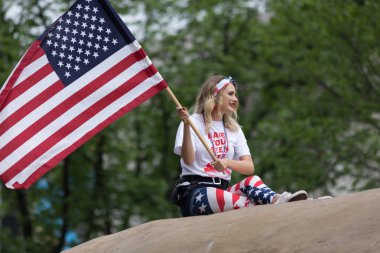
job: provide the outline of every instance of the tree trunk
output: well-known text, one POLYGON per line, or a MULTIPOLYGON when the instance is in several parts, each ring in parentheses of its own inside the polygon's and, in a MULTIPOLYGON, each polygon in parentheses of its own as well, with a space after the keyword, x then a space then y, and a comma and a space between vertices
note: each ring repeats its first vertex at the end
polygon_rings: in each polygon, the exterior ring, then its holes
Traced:
POLYGON ((68 215, 70 206, 69 205, 70 189, 69 178, 70 156, 63 160, 63 173, 62 184, 63 194, 62 217, 63 223, 61 228, 61 232, 58 244, 55 246, 53 252, 61 252, 63 249, 65 242, 65 238, 67 234, 68 228, 68 215))
POLYGON ((22 219, 22 232, 26 243, 25 252, 31 252, 31 251, 28 246, 28 242, 31 241, 33 235, 32 222, 30 217, 30 213, 28 208, 28 204, 26 192, 22 190, 17 190, 16 193, 19 209, 22 219))

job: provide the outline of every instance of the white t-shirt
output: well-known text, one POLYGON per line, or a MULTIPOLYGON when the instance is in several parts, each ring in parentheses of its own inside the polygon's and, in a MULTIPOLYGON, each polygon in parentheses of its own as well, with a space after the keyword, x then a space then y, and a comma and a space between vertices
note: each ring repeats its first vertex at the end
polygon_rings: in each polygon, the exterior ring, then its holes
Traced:
MULTIPOLYGON (((205 122, 202 114, 194 114, 190 116, 192 121, 197 127, 206 142, 208 142, 215 155, 219 158, 225 153, 227 159, 233 159, 237 160, 241 157, 247 155, 251 155, 247 143, 245 136, 240 127, 237 131, 232 131, 224 127, 223 122, 221 121, 212 121, 211 128, 208 135, 205 131, 205 122)), ((229 181, 231 178, 231 174, 232 170, 228 168, 223 173, 216 170, 211 166, 212 158, 191 127, 191 138, 195 153, 195 161, 189 165, 184 162, 182 157, 180 161, 182 169, 181 177, 187 175, 198 175, 208 177, 219 177, 229 181)), ((183 140, 183 122, 181 122, 178 128, 175 142, 174 153, 181 155, 182 144, 183 140)))

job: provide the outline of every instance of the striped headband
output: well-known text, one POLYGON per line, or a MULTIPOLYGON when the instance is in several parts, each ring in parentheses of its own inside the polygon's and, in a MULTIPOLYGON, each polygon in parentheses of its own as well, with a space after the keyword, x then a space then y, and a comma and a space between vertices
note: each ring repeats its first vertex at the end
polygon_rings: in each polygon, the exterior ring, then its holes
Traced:
POLYGON ((221 81, 217 83, 215 88, 214 91, 214 96, 215 96, 226 86, 230 83, 234 85, 234 86, 236 85, 236 81, 230 76, 228 77, 224 77, 221 81))

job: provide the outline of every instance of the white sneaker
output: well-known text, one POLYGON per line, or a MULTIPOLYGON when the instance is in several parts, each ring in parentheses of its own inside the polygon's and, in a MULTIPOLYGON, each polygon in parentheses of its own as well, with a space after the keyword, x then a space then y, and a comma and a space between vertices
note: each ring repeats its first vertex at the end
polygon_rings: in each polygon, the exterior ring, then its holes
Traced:
POLYGON ((320 197, 316 198, 318 199, 330 199, 334 197, 331 196, 322 196, 320 197))
POLYGON ((276 202, 273 203, 276 204, 280 204, 288 202, 298 201, 300 200, 304 200, 308 199, 308 196, 306 192, 307 191, 301 190, 292 194, 286 191, 281 194, 278 198, 276 202))
POLYGON ((302 190, 300 190, 292 194, 291 195, 291 196, 288 202, 292 202, 301 200, 305 200, 308 199, 308 195, 306 191, 302 190))
POLYGON ((334 197, 331 196, 322 196, 317 198, 309 197, 308 200, 315 200, 330 199, 334 197))

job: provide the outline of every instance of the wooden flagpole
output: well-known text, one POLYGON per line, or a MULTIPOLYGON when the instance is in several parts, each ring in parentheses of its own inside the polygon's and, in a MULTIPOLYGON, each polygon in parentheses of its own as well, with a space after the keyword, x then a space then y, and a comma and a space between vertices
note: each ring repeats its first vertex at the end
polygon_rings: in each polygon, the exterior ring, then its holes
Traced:
MULTIPOLYGON (((190 118, 187 118, 188 122, 200 140, 214 161, 217 159, 215 155, 212 151, 208 144, 200 133, 198 129, 195 125, 191 120, 190 118)), ((182 108, 182 106, 174 94, 171 90, 170 87, 167 87, 166 90, 169 95, 174 103, 177 105, 175 106, 182 108)))

